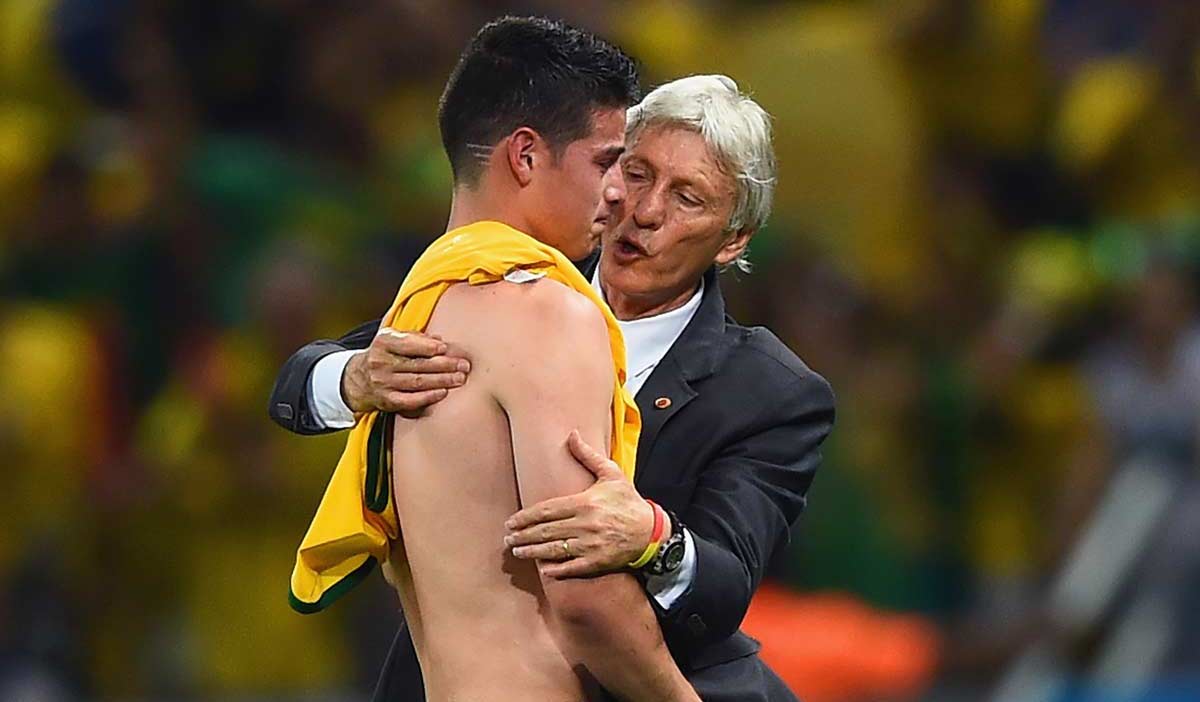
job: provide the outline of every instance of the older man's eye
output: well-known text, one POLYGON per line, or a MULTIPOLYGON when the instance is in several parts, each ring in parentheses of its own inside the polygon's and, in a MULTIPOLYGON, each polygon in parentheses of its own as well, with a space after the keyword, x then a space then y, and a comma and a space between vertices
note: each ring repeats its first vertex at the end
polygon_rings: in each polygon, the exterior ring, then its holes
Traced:
POLYGON ((698 207, 704 203, 697 198, 696 198, 685 193, 680 193, 678 197, 685 205, 692 207, 698 207))

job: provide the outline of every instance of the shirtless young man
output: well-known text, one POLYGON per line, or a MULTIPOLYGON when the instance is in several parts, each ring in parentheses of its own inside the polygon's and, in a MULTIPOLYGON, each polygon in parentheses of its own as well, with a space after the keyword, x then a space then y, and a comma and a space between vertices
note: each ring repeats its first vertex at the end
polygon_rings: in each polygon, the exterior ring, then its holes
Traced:
MULTIPOLYGON (((393 488, 402 534, 393 547, 387 575, 397 589, 419 655, 428 701, 599 700, 597 685, 627 700, 699 700, 669 655, 644 590, 628 572, 568 581, 540 576, 540 564, 514 558, 504 543, 506 518, 523 505, 585 490, 594 480, 569 454, 564 438, 575 428, 592 446, 608 446, 614 369, 603 315, 591 301, 556 280, 539 280, 450 287, 438 303, 426 332, 454 340, 455 352, 472 362, 472 374, 464 386, 419 417, 396 420, 393 438, 393 488)), ((448 230, 483 220, 501 221, 579 260, 594 247, 594 221, 604 187, 622 188, 615 164, 623 148, 626 107, 637 98, 636 68, 617 48, 583 32, 543 20, 505 19, 485 26, 466 48, 443 93, 438 120, 453 169, 455 188, 448 230)))

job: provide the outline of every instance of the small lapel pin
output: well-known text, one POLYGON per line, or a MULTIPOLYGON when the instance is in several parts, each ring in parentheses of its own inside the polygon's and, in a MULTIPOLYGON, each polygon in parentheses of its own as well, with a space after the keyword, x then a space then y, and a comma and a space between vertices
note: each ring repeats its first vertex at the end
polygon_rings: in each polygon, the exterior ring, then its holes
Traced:
POLYGON ((655 400, 655 407, 659 409, 665 409, 671 406, 671 402, 670 398, 666 397, 660 397, 655 400))

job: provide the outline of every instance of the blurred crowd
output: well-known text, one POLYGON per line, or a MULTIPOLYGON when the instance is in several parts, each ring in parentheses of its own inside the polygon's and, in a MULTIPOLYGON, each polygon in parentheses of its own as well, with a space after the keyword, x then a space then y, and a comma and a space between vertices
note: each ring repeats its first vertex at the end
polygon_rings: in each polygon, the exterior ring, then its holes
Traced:
POLYGON ((298 439, 271 425, 264 410, 275 370, 303 342, 339 334, 384 311, 411 260, 444 228, 450 182, 435 123, 436 96, 463 43, 481 23, 506 11, 558 16, 611 37, 641 61, 647 86, 688 73, 726 72, 774 115, 781 174, 773 220, 751 243, 752 274, 725 274, 724 291, 739 322, 768 325, 836 388, 839 419, 791 546, 775 565, 772 591, 796 625, 762 633, 775 662, 862 657, 871 632, 831 636, 863 618, 901 616, 921 627, 924 657, 893 677, 833 664, 793 683, 806 702, 919 699, 982 700, 1188 699, 1200 689, 1200 315, 1200 6, 1191 0, 980 0, 497 2, 251 0, 0 0, 0 443, 11 466, 0 494, 0 700, 359 696, 369 692, 398 619, 382 581, 321 616, 299 617, 285 602, 293 554, 342 444, 340 437, 298 439))

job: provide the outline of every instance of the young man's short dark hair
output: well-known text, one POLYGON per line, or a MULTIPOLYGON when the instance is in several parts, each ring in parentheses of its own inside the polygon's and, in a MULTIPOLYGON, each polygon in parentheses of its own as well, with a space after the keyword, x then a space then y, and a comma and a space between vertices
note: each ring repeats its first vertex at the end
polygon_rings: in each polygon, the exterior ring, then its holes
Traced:
POLYGON ((467 45, 449 79, 439 103, 439 128, 456 182, 473 183, 481 172, 478 147, 490 147, 519 127, 526 126, 538 132, 548 142, 556 158, 568 144, 589 134, 593 112, 601 108, 627 107, 641 98, 636 63, 617 47, 592 34, 557 21, 532 17, 503 17, 484 26, 467 45))

